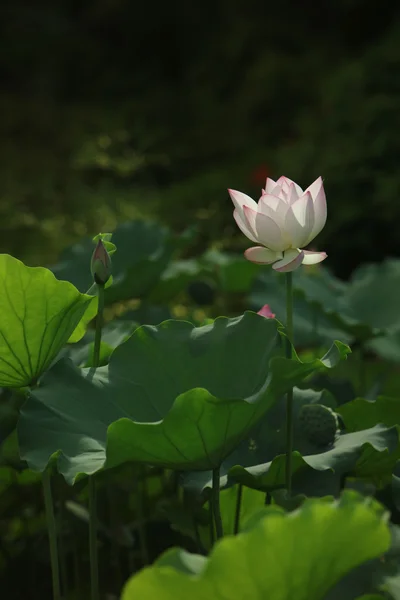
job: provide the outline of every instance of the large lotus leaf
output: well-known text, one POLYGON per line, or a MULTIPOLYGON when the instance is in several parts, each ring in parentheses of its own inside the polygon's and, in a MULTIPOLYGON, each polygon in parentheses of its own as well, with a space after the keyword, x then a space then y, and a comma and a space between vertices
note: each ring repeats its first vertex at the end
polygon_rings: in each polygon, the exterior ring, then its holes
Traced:
POLYGON ((157 598, 161 600, 207 600, 211 598, 234 598, 238 600, 294 600, 323 600, 328 591, 347 573, 359 565, 386 552, 390 544, 390 533, 387 523, 387 517, 380 505, 370 499, 366 500, 353 492, 347 492, 336 503, 309 498, 297 511, 287 514, 275 507, 267 508, 252 520, 252 526, 249 530, 234 537, 227 537, 217 543, 209 558, 193 555, 178 549, 169 550, 152 566, 132 577, 123 590, 122 600, 133 600, 139 597, 143 600, 157 598))
MULTIPOLYGON (((271 408, 255 425, 249 433, 248 437, 223 461, 220 471, 220 484, 222 488, 233 482, 228 480, 228 473, 233 466, 240 465, 244 467, 250 467, 267 463, 277 456, 284 453, 286 448, 286 435, 285 431, 286 415, 286 399, 282 396, 271 408)), ((336 405, 332 395, 323 390, 319 392, 311 389, 304 390, 294 387, 293 415, 294 423, 297 423, 300 409, 305 404, 320 403, 335 409, 336 405)), ((212 472, 188 472, 183 475, 183 484, 186 489, 199 493, 212 485, 212 472)), ((295 449, 310 452, 321 452, 321 448, 316 448, 305 441, 295 427, 295 449)))
POLYGON ((366 428, 371 427, 378 423, 382 423, 389 427, 395 425, 400 426, 400 399, 384 396, 380 396, 374 401, 370 401, 365 399, 359 398, 341 406, 338 410, 343 420, 348 431, 359 431, 366 428))
MULTIPOLYGON (((293 483, 296 493, 304 493, 311 495, 338 494, 342 474, 374 478, 378 481, 389 477, 398 458, 400 449, 397 428, 392 426, 394 423, 388 421, 383 425, 375 425, 381 421, 372 419, 357 431, 339 434, 331 445, 319 446, 311 442, 305 435, 301 424, 298 419, 301 407, 305 404, 322 404, 336 410, 332 396, 325 391, 305 390, 294 388, 294 452, 292 460, 293 471, 295 475, 293 483)), ((258 421, 245 440, 222 462, 220 483, 222 487, 229 486, 236 480, 256 489, 271 490, 282 487, 285 483, 285 462, 286 440, 285 425, 286 419, 285 398, 280 398, 268 413, 258 421)), ((200 493, 206 488, 211 486, 212 476, 210 472, 190 472, 184 475, 183 482, 185 488, 200 493)))
MULTIPOLYGON (((313 477, 312 471, 324 471, 336 474, 336 482, 343 475, 349 475, 372 478, 377 480, 380 476, 390 475, 394 465, 399 457, 399 439, 396 427, 387 428, 381 424, 363 431, 340 435, 330 448, 322 452, 303 456, 298 451, 293 454, 292 463, 294 475, 293 488, 298 493, 309 493, 313 495, 324 495, 335 491, 334 479, 327 474, 326 480, 322 480, 318 475, 313 477), (325 484, 320 491, 317 486, 316 482, 325 484), (306 488, 310 482, 311 489, 306 488)), ((249 467, 235 466, 230 469, 229 477, 250 487, 262 490, 271 490, 281 487, 285 484, 285 472, 286 458, 283 454, 276 457, 270 462, 249 467)))
POLYGON ((389 329, 400 326, 400 314, 399 310, 400 300, 400 259, 389 259, 380 264, 372 264, 364 265, 355 271, 344 296, 343 305, 348 315, 377 329, 389 329))
MULTIPOLYGON (((108 323, 103 327, 100 354, 100 365, 106 364, 113 350, 127 339, 138 326, 137 322, 126 320, 115 320, 108 323)), ((77 366, 93 366, 94 342, 95 334, 95 330, 90 330, 80 342, 68 348, 68 355, 77 366)))
POLYGON ((319 280, 326 279, 325 289, 328 294, 321 294, 310 287, 311 276, 307 285, 303 270, 294 280, 295 289, 303 289, 308 300, 313 301, 321 299, 321 304, 324 308, 333 318, 336 325, 353 334, 362 341, 372 338, 380 332, 386 330, 391 330, 400 326, 400 317, 398 309, 400 302, 400 259, 389 259, 380 264, 371 264, 363 265, 354 272, 349 283, 345 284, 331 277, 326 278, 327 272, 323 269, 319 270, 322 276, 319 280))
POLYGON ((387 333, 386 334, 375 338, 369 341, 366 345, 367 349, 373 352, 382 358, 392 363, 400 363, 400 330, 396 329, 387 333))
MULTIPOLYGON (((388 330, 392 331, 400 326, 400 320, 398 308, 400 301, 400 260, 389 260, 380 265, 373 264, 364 266, 355 272, 349 284, 344 284, 330 275, 328 271, 322 267, 315 272, 303 268, 294 274, 293 281, 294 295, 295 327, 298 343, 314 343, 332 335, 345 339, 343 333, 364 342, 371 340, 388 330)), ((250 297, 250 304, 252 308, 268 303, 281 321, 284 322, 284 302, 284 282, 265 270, 258 276, 250 297)))
POLYGON ((246 436, 252 427, 284 392, 316 369, 330 367, 348 352, 348 348, 337 342, 323 359, 304 364, 296 357, 290 361, 282 357, 282 339, 276 323, 251 312, 234 319, 218 318, 211 325, 195 328, 189 323, 181 321, 167 321, 158 326, 140 326, 128 340, 113 352, 108 368, 102 367, 95 373, 79 370, 67 361, 61 361, 53 367, 23 407, 19 424, 19 436, 22 455, 33 469, 43 470, 53 454, 59 451, 58 468, 70 482, 81 473, 91 474, 104 466, 111 467, 127 461, 135 461, 181 469, 214 469, 246 436))
MULTIPOLYGON (((168 231, 156 224, 138 220, 120 225, 115 231, 112 238, 118 250, 112 257, 113 285, 105 290, 105 303, 110 303, 144 295, 157 283, 159 278, 169 261, 173 251, 179 243, 173 241, 168 231)), ((88 290, 93 282, 90 270, 90 262, 94 247, 92 239, 88 238, 69 248, 61 255, 59 263, 51 268, 58 278, 70 281, 82 292, 88 290)))
POLYGON ((33 384, 49 366, 69 339, 82 317, 92 298, 80 292, 70 283, 58 281, 49 270, 39 267, 28 267, 18 260, 4 253, 0 258, 0 312, 1 316, 0 333, 0 386, 11 387, 21 387, 33 384))
MULTIPOLYGON (((298 276, 293 277, 294 291, 294 341, 296 346, 316 346, 328 343, 332 340, 339 337, 348 343, 352 338, 353 334, 346 333, 346 329, 334 323, 332 316, 335 312, 334 303, 336 296, 336 291, 332 291, 328 286, 325 290, 324 283, 315 283, 316 275, 305 275, 299 279, 299 288, 296 287, 298 276), (327 294, 331 299, 329 305, 324 302, 327 294), (308 287, 305 282, 307 276, 312 282, 308 287), (321 301, 316 300, 319 290, 321 294, 321 301), (305 294, 305 289, 309 290, 309 295, 305 294)), ((258 275, 248 299, 250 308, 257 311, 267 303, 280 322, 286 323, 286 300, 285 279, 268 270, 264 270, 258 275)))

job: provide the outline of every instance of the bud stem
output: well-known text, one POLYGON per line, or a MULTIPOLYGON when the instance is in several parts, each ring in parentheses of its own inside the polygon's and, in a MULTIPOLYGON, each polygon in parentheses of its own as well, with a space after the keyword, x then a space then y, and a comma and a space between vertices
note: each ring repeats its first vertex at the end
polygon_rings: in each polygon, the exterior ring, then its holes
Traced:
MULTIPOLYGON (((97 504, 96 481, 94 475, 89 477, 88 485, 89 495, 89 540, 90 562, 91 584, 91 600, 99 600, 99 572, 98 563, 97 540, 97 532, 98 528, 97 517, 97 504)), ((94 346, 93 369, 95 371, 99 365, 100 357, 101 342, 103 321, 104 301, 104 284, 97 283, 98 295, 98 307, 96 321, 96 326, 94 346)))
POLYGON ((49 543, 51 566, 53 590, 53 600, 61 600, 60 578, 59 567, 59 561, 57 543, 57 530, 53 502, 51 484, 51 476, 48 466, 44 471, 42 475, 43 491, 44 495, 45 509, 49 543))
POLYGON ((98 307, 96 319, 96 326, 94 346, 93 369, 99 367, 100 357, 101 341, 103 321, 104 303, 104 284, 97 284, 98 292, 98 307))
POLYGON ((215 525, 217 539, 222 538, 224 534, 220 507, 220 466, 212 470, 212 483, 211 502, 215 525))

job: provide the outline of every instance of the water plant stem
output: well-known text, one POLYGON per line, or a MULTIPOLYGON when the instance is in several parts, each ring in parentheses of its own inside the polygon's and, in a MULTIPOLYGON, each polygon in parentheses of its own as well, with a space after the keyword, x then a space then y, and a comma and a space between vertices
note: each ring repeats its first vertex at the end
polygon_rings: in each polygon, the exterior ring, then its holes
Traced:
MULTIPOLYGON (((292 487, 292 462, 293 440, 293 388, 287 391, 286 404, 286 479, 286 486, 289 497, 291 495, 292 487)), ((293 291, 292 272, 286 272, 286 333, 287 337, 286 350, 286 358, 291 359, 292 357, 293 329, 293 291)))
POLYGON ((51 486, 51 476, 49 470, 46 468, 42 475, 42 481, 44 496, 45 510, 49 542, 50 555, 52 575, 53 596, 53 600, 61 600, 60 576, 58 550, 57 545, 57 534, 51 486))
POLYGON ((362 344, 361 343, 358 354, 359 368, 359 397, 363 397, 367 390, 366 375, 365 352, 362 344))
POLYGON ((220 504, 220 467, 216 467, 218 468, 213 469, 212 476, 212 506, 214 517, 216 531, 216 535, 217 539, 223 538, 223 528, 221 515, 220 504))
POLYGON ((137 497, 137 516, 138 528, 140 543, 140 547, 142 563, 144 566, 149 564, 150 560, 146 526, 146 520, 145 509, 147 498, 147 481, 146 477, 147 473, 146 468, 143 466, 141 470, 141 476, 139 480, 138 478, 136 491, 137 497))
POLYGON ((235 536, 239 531, 240 523, 240 516, 242 500, 243 489, 243 485, 242 484, 238 484, 237 494, 236 501, 235 520, 234 525, 234 532, 235 536))
POLYGON ((96 482, 94 476, 90 476, 88 485, 89 499, 88 505, 89 511, 89 545, 90 565, 91 587, 91 600, 99 600, 99 578, 97 544, 97 495, 96 482))
MULTIPOLYGON (((98 524, 97 521, 97 493, 95 477, 93 475, 89 477, 88 485, 89 503, 88 501, 89 515, 89 546, 90 564, 91 586, 91 600, 99 600, 99 575, 98 560, 97 537, 98 524)), ((97 284, 98 294, 98 307, 96 319, 96 325, 94 346, 93 365, 95 371, 99 365, 103 321, 104 301, 104 284, 97 284)))
POLYGON ((94 346, 93 367, 96 368, 99 366, 100 359, 100 355, 101 341, 103 321, 104 303, 104 285, 98 284, 98 307, 96 319, 96 326, 94 346))

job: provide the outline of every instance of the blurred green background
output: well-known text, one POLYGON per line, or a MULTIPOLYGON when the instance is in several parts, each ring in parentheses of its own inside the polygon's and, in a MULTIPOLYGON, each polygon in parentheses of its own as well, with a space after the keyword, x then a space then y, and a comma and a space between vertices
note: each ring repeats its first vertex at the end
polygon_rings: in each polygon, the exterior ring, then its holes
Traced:
POLYGON ((400 56, 400 8, 394 1, 342 0, 320 2, 287 0, 279 2, 211 0, 193 3, 182 0, 166 3, 95 0, 84 2, 39 0, 33 4, 17 0, 0 9, 0 67, 2 74, 0 136, 0 251, 14 254, 31 265, 53 263, 62 248, 86 234, 113 229, 117 223, 140 215, 161 220, 179 232, 194 221, 200 225, 201 235, 191 253, 205 249, 211 242, 228 249, 243 250, 247 242, 235 229, 227 186, 258 195, 267 174, 276 179, 283 173, 306 188, 319 174, 324 177, 329 209, 328 225, 315 244, 329 253, 329 267, 345 278, 358 263, 399 255, 398 233, 400 182, 399 166, 400 82, 397 72, 400 56))

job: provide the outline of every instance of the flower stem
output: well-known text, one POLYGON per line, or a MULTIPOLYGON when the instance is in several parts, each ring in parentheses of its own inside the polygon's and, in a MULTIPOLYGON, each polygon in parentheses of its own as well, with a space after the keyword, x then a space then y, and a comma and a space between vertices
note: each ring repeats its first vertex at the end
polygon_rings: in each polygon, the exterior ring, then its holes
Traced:
POLYGON ((99 600, 99 587, 97 541, 97 496, 96 483, 94 476, 90 476, 88 485, 89 499, 88 508, 89 506, 89 544, 90 564, 91 586, 91 600, 99 600))
POLYGON ((365 356, 364 350, 362 345, 361 343, 359 350, 358 361, 359 359, 359 397, 363 397, 366 392, 367 387, 366 382, 365 356))
MULTIPOLYGON (((286 404, 286 484, 288 495, 291 496, 292 486, 292 462, 293 440, 293 388, 287 391, 286 404)), ((286 272, 286 333, 287 337, 286 350, 286 357, 291 360, 292 356, 293 330, 293 295, 292 272, 286 272)))
POLYGON ((137 485, 136 489, 137 497, 137 510, 138 528, 140 544, 140 548, 142 563, 145 566, 149 564, 150 562, 146 525, 145 507, 147 502, 146 470, 144 466, 141 471, 141 478, 137 480, 137 485))
POLYGON ((96 319, 96 328, 95 335, 94 348, 93 367, 96 368, 99 366, 100 359, 100 355, 101 341, 103 321, 104 301, 104 285, 98 284, 98 307, 96 319))
POLYGON ((223 528, 220 507, 220 468, 218 467, 213 469, 212 480, 212 507, 213 511, 216 530, 216 535, 217 539, 223 538, 223 528))
POLYGON ((236 501, 235 520, 234 525, 234 532, 235 536, 239 531, 240 523, 240 517, 242 498, 243 489, 243 485, 242 484, 238 484, 237 494, 236 501))
MULTIPOLYGON (((98 562, 97 539, 97 531, 98 527, 97 520, 97 497, 96 482, 93 474, 89 479, 88 483, 89 501, 89 546, 90 564, 91 586, 91 600, 99 600, 99 573, 98 562)), ((103 321, 104 301, 104 284, 98 284, 98 307, 96 319, 96 325, 94 346, 93 369, 96 370, 99 365, 103 321)))
POLYGON ((53 595, 53 600, 61 600, 60 576, 59 567, 59 561, 57 543, 57 538, 56 523, 53 504, 51 485, 51 478, 49 470, 47 468, 42 475, 42 479, 47 527, 48 531, 50 555, 52 575, 53 595))

